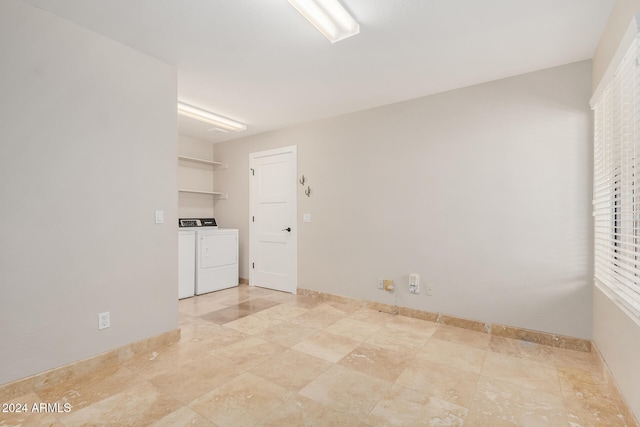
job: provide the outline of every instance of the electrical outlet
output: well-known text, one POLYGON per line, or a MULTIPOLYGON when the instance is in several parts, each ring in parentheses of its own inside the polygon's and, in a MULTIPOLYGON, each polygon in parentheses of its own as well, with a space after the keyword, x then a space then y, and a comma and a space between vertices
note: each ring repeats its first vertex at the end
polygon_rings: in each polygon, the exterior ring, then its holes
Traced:
POLYGON ((420 291, 420 278, 419 274, 409 274, 409 289, 411 293, 418 294, 420 291))
POLYGON ((385 289, 384 288, 384 281, 386 281, 382 278, 378 278, 377 288, 381 290, 385 289))
POLYGON ((433 285, 431 284, 426 284, 425 289, 425 294, 428 296, 433 296, 433 285))
POLYGON ((394 284, 393 280, 391 280, 385 279, 383 285, 384 290, 387 291, 393 291, 394 289, 394 284))
POLYGON ((98 329, 100 330, 111 327, 110 326, 110 312, 106 312, 102 313, 98 313, 98 329))

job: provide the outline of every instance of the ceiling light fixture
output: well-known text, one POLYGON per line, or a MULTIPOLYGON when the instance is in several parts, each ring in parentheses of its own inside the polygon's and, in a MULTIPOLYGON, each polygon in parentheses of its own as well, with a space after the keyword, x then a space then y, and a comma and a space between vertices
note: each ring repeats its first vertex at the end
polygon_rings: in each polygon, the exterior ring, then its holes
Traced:
POLYGON ((293 6, 332 43, 348 38, 359 33, 359 25, 337 0, 289 0, 289 3, 293 6))
POLYGON ((247 126, 242 123, 193 106, 178 101, 178 114, 187 117, 211 124, 222 130, 238 132, 246 130, 247 126))

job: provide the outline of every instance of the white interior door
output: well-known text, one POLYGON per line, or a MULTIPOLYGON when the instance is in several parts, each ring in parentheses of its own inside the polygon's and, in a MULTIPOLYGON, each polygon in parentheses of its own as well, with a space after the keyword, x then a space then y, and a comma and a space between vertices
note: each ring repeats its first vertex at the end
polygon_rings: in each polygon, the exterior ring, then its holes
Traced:
POLYGON ((296 294, 297 284, 297 159, 296 146, 287 147, 250 154, 250 284, 296 294))

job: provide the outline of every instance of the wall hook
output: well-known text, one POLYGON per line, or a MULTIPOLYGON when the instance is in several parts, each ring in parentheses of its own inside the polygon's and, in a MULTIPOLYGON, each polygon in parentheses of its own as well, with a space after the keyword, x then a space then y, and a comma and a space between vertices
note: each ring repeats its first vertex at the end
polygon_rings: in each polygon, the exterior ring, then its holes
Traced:
POLYGON ((307 195, 307 197, 310 197, 311 191, 310 187, 308 185, 307 188, 305 191, 305 195, 307 195))
POLYGON ((304 175, 301 176, 303 177, 299 180, 300 184, 304 186, 304 185, 306 181, 306 179, 304 175))

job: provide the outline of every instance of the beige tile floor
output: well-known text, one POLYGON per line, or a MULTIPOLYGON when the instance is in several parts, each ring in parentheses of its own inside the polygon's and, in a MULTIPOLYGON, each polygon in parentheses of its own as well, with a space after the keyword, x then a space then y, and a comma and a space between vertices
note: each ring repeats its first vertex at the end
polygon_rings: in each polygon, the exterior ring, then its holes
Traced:
POLYGON ((0 414, 0 426, 74 426, 97 425, 124 426, 423 426, 625 426, 624 421, 592 354, 558 349, 351 306, 245 286, 179 301, 181 341, 128 361, 15 399, 13 403, 56 402, 72 404, 71 413, 0 414))

